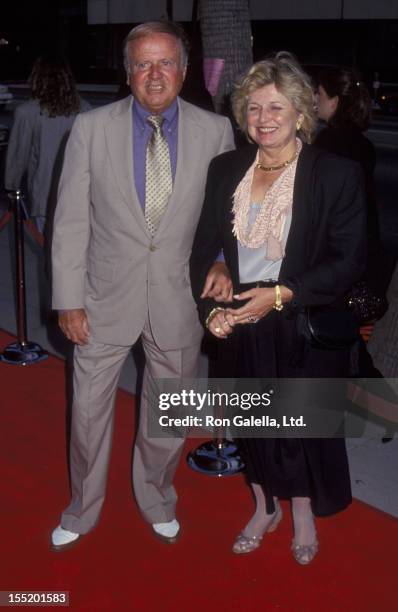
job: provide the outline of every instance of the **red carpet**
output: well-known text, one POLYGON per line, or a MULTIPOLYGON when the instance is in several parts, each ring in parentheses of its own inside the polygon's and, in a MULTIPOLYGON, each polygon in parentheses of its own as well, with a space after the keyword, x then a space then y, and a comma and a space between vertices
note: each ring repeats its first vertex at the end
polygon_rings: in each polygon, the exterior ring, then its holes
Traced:
MULTIPOLYGON (((178 513, 184 533, 176 545, 165 545, 155 539, 137 511, 130 488, 130 462, 134 420, 134 399, 124 391, 118 394, 113 449, 107 499, 100 523, 76 548, 59 554, 48 551, 49 536, 68 500, 65 441, 64 363, 53 356, 41 364, 25 367, 0 364, 1 387, 2 391, 0 445, 2 500, 0 506, 1 537, 0 590, 69 590, 70 609, 94 611, 111 610, 146 612, 167 611, 213 612, 242 610, 268 612, 380 612, 398 610, 396 587, 398 547, 398 520, 356 501, 348 510, 335 517, 317 521, 321 552, 310 567, 296 565, 290 554, 291 526, 287 512, 276 533, 268 535, 260 549, 251 555, 234 556, 230 551, 233 539, 252 512, 251 500, 242 477, 215 479, 193 473, 181 462, 175 482, 180 495, 178 513)), ((11 336, 0 332, 0 349, 11 341, 11 336)), ((187 449, 198 444, 198 439, 187 442, 187 449)))

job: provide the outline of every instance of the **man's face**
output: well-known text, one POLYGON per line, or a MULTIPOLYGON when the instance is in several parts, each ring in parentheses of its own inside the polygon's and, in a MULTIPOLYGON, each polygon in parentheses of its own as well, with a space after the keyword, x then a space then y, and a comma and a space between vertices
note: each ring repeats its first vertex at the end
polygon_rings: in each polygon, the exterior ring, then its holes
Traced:
POLYGON ((153 114, 160 114, 170 106, 176 98, 180 91, 185 77, 186 68, 182 66, 181 49, 180 42, 171 35, 164 33, 154 33, 130 42, 127 49, 130 68, 128 81, 133 95, 143 107, 153 114))

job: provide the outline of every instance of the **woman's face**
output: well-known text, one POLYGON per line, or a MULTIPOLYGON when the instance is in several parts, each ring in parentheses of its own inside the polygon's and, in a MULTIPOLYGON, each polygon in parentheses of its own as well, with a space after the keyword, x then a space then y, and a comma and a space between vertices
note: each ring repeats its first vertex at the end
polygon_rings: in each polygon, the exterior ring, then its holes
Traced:
POLYGON ((328 122, 333 115, 336 111, 338 103, 338 96, 329 97, 322 85, 319 85, 318 90, 318 114, 319 118, 327 122, 328 122))
POLYGON ((274 84, 269 84, 254 91, 248 96, 247 115, 247 119, 248 133, 253 141, 259 145, 264 150, 271 149, 275 151, 282 150, 286 147, 295 142, 297 120, 302 120, 304 116, 297 112, 289 100, 281 93, 276 88, 274 84))

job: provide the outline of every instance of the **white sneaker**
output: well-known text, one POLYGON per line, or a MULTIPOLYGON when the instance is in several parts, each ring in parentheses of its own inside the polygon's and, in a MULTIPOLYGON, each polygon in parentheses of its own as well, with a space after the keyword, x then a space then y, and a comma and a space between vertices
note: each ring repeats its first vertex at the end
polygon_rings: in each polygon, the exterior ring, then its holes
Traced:
POLYGON ((52 533, 51 538, 51 546, 53 550, 63 550, 69 547, 80 538, 80 534, 67 530, 63 528, 59 525, 52 533))
POLYGON ((154 531, 156 536, 168 543, 173 543, 177 541, 180 530, 180 526, 177 520, 173 519, 172 521, 164 523, 156 523, 151 525, 154 531))

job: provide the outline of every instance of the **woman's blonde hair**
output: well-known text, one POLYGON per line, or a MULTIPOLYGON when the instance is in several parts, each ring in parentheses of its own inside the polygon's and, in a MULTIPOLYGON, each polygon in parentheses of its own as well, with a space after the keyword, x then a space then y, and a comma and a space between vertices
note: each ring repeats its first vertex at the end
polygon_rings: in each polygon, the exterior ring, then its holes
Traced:
POLYGON ((247 128, 247 107, 249 94, 269 84, 274 84, 277 90, 289 100, 297 112, 303 115, 303 119, 299 133, 303 141, 310 143, 317 121, 314 89, 310 78, 303 70, 293 55, 289 52, 281 51, 267 57, 263 60, 255 63, 239 80, 232 95, 232 107, 234 115, 240 129, 249 138, 247 128))

